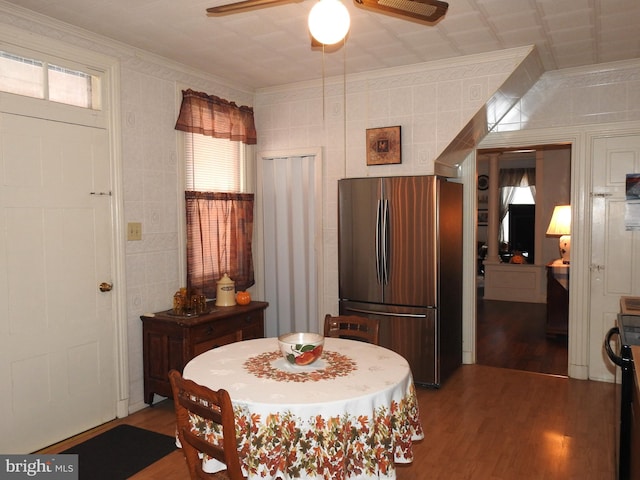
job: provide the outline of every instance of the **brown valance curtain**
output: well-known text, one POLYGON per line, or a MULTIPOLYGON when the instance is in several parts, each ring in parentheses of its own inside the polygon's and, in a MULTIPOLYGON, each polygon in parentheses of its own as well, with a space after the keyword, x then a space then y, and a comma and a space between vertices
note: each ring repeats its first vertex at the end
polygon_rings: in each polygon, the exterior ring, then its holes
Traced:
POLYGON ((254 284, 254 276, 251 243, 253 231, 253 217, 254 195, 241 193, 221 193, 185 191, 187 223, 187 287, 190 291, 197 291, 213 299, 216 295, 217 282, 226 272, 234 282, 237 291, 243 290, 254 284))
POLYGON ((257 143, 257 136, 254 121, 253 108, 246 106, 238 106, 234 103, 206 93, 198 92, 189 89, 183 91, 183 100, 175 129, 187 132, 196 133, 217 138, 225 138, 235 141, 240 141, 246 144, 252 145, 257 143))

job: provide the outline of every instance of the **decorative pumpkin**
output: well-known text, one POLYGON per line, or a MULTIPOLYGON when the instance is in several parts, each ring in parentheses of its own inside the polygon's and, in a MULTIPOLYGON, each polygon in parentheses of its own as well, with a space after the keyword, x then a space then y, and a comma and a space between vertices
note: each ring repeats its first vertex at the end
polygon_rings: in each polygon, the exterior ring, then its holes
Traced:
POLYGON ((245 291, 240 291, 236 293, 236 300, 237 304, 242 305, 248 305, 251 301, 251 297, 249 292, 245 291))

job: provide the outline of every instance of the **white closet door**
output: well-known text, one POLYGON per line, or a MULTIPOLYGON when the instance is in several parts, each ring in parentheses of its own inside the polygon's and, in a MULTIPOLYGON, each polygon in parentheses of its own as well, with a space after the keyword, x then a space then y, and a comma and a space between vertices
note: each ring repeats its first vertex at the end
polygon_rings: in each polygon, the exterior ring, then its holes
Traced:
POLYGON ((317 226, 318 210, 316 195, 317 169, 315 156, 292 156, 294 157, 262 158, 262 177, 265 269, 265 300, 270 303, 265 315, 265 328, 267 337, 295 331, 306 331, 319 332, 317 271, 320 260, 317 255, 320 230, 317 226))
POLYGON ((100 282, 111 282, 112 257, 111 190, 108 132, 103 129, 4 113, 0 117, 0 270, 0 380, 4 391, 0 398, 0 453, 28 453, 115 418, 116 399, 115 327, 113 317, 113 293, 99 291, 100 282))

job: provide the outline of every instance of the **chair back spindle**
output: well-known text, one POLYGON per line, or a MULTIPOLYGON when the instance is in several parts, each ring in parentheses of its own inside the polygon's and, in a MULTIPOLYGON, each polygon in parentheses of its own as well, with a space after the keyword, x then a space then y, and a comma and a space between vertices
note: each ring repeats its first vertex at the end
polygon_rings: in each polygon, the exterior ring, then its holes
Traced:
POLYGON ((325 316, 324 333, 324 337, 330 337, 345 338, 363 341, 378 345, 379 343, 379 322, 375 319, 367 317, 362 317, 353 315, 333 316, 328 314, 325 316))

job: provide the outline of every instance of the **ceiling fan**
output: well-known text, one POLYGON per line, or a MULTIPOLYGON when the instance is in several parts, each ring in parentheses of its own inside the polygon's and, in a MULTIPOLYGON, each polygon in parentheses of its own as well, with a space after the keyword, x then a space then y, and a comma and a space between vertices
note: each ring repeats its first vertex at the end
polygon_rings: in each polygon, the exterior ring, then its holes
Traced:
MULTIPOLYGON (((435 22, 445 15, 449 5, 445 2, 437 0, 353 0, 356 4, 372 10, 390 14, 396 16, 415 19, 431 23, 435 22)), ((290 0, 245 0, 239 2, 213 7, 207 9, 208 14, 213 15, 218 15, 235 13, 262 7, 266 7, 285 3, 289 3, 290 0)))

